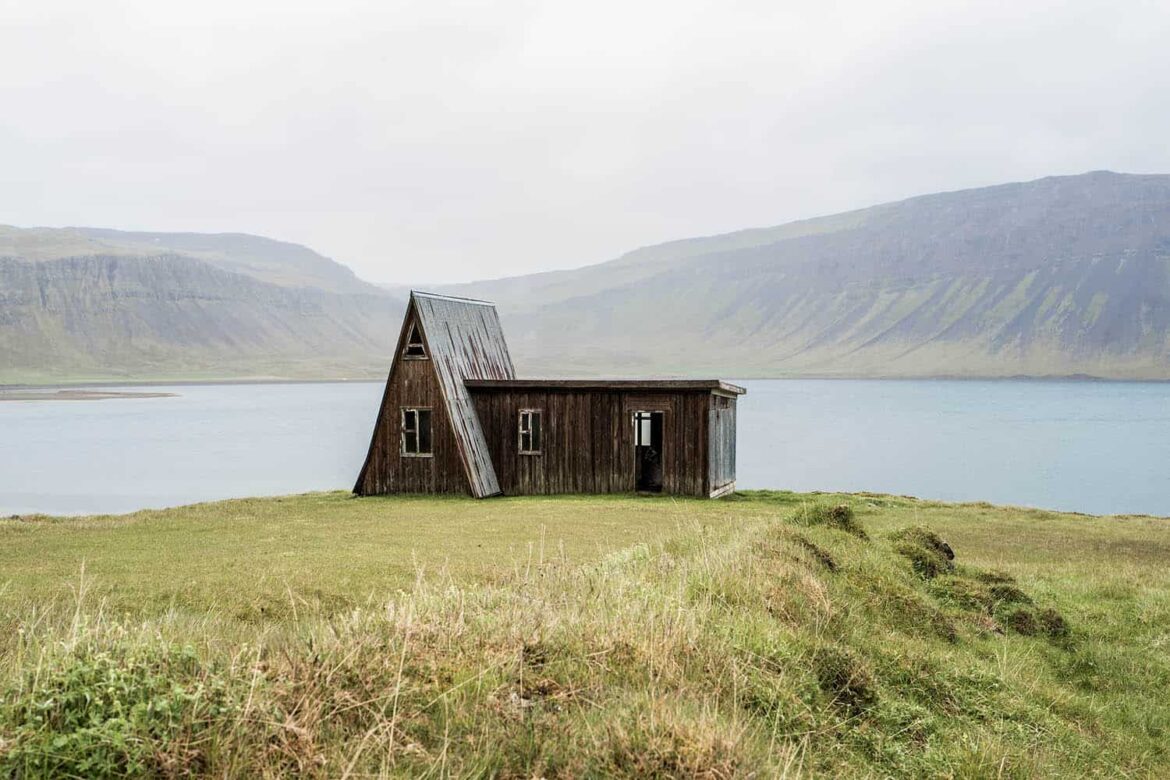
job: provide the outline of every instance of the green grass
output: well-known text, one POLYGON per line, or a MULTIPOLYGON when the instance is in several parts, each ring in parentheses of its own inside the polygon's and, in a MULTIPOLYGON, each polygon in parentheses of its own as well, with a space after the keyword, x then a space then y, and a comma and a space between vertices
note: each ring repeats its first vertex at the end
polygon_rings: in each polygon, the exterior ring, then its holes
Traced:
POLYGON ((0 777, 198 774, 202 776, 703 776, 1166 776, 1170 764, 1170 520, 1134 517, 1100 518, 975 504, 951 505, 888 496, 757 492, 711 501, 608 497, 496 499, 354 498, 337 493, 226 502, 116 517, 0 520, 0 777))
POLYGON ((72 519, 31 517, 0 522, 0 604, 10 608, 25 600, 45 602, 66 597, 84 582, 90 602, 132 617, 163 613, 171 608, 199 614, 211 611, 246 620, 288 618, 302 605, 314 613, 344 611, 410 588, 416 578, 455 576, 467 584, 512 576, 555 559, 584 563, 633 544, 658 542, 703 517, 727 524, 729 506, 703 501, 655 501, 632 498, 599 500, 585 498, 469 500, 458 498, 355 498, 345 493, 318 493, 292 497, 236 500, 115 516, 72 519))

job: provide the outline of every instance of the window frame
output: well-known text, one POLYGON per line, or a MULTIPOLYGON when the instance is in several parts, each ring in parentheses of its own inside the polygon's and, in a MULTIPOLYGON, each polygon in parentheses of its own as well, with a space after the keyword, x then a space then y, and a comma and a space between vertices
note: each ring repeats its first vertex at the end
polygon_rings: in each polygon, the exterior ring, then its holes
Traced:
POLYGON ((632 412, 634 432, 634 447, 647 447, 652 446, 653 434, 653 414, 663 414, 663 427, 665 427, 665 415, 662 410, 652 409, 639 409, 632 412))
POLYGON ((528 456, 539 456, 543 454, 543 443, 544 433, 543 408, 523 408, 518 410, 518 454, 528 456), (532 418, 534 414, 538 420, 535 430, 535 447, 533 447, 533 433, 532 418), (526 434, 529 438, 529 447, 525 449, 524 442, 526 434), (525 430, 525 421, 526 415, 528 424, 525 430))
POLYGON ((434 456, 433 426, 433 411, 431 407, 419 406, 401 406, 400 411, 400 446, 399 451, 401 457, 416 458, 430 458, 434 456), (429 449, 423 453, 421 449, 421 432, 419 412, 426 412, 428 423, 428 439, 429 449), (413 433, 415 440, 416 451, 412 452, 407 450, 407 433, 413 433), (413 412, 414 417, 414 430, 408 430, 407 423, 407 416, 413 412))
POLYGON ((405 343, 402 352, 403 359, 408 360, 429 360, 429 351, 418 327, 417 321, 411 323, 410 327, 407 331, 405 343), (416 347, 422 351, 413 355, 410 351, 416 347), (418 336, 418 342, 412 341, 412 336, 418 336))

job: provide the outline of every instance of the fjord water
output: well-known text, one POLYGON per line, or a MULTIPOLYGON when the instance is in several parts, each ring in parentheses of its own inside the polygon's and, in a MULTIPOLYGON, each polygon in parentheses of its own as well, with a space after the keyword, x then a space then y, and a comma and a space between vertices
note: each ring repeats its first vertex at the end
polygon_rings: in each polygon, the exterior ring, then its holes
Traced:
MULTIPOLYGON (((742 382, 750 392, 740 400, 738 470, 740 488, 882 492, 958 501, 984 501, 1095 513, 1142 513, 1170 515, 1170 383, 1008 381, 759 380, 742 382)), ((382 388, 380 383, 197 385, 148 389, 179 394, 175 397, 89 401, 0 401, 0 514, 42 513, 114 513, 224 498, 351 488, 368 444, 382 388)))

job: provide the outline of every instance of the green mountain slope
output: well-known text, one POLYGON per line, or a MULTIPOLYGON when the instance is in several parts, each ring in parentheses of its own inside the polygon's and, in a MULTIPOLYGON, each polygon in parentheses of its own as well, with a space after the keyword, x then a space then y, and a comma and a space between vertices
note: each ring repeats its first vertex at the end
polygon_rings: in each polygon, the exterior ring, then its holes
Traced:
POLYGON ((231 233, 222 234, 130 232, 98 228, 40 228, 24 229, 0 225, 0 256, 35 261, 51 260, 88 255, 149 257, 170 254, 179 254, 200 259, 214 266, 277 285, 289 287, 310 287, 338 293, 351 292, 369 294, 377 292, 377 288, 357 278, 352 270, 303 246, 247 234, 231 233))
POLYGON ((33 382, 68 379, 371 376, 381 375, 396 337, 403 301, 383 293, 337 293, 311 288, 282 287, 222 269, 197 258, 165 254, 154 256, 95 255, 34 262, 0 258, 0 382, 33 382))
MULTIPOLYGON (((1170 176, 1093 173, 920 197, 828 217, 642 248, 607 263, 574 270, 449 286, 441 291, 497 301, 518 367, 526 374, 789 376, 1065 376, 1170 379, 1170 176)), ((92 228, 0 228, 0 382, 109 377, 380 376, 390 360, 405 291, 369 285, 343 266, 304 247, 242 234, 132 233, 92 228)))
POLYGON ((542 373, 710 373, 740 375, 996 376, 1085 374, 1121 378, 1170 378, 1170 177, 1095 173, 921 197, 815 220, 646 247, 609 263, 570 271, 450 287, 448 291, 498 300, 516 359, 527 370, 542 373))

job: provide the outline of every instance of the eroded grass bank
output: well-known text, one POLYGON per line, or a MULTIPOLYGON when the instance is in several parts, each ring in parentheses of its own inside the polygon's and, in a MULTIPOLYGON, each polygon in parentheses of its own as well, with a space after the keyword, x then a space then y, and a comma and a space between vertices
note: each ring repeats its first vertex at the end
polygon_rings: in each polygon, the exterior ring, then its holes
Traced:
POLYGON ((1084 774, 1158 776, 1170 769, 1170 566, 1170 527, 1161 520, 1088 518, 977 505, 953 506, 888 497, 755 493, 722 502, 616 499, 512 500, 500 502, 354 500, 331 494, 257 503, 241 516, 239 502, 112 520, 11 522, 0 534, 33 552, 38 533, 50 563, 0 576, 3 631, 0 640, 0 771, 19 776, 128 774, 244 776, 703 776, 908 775, 1019 776, 1084 774), (199 534, 207 553, 286 523, 303 565, 332 550, 329 562, 294 580, 281 554, 258 556, 248 576, 225 575, 217 590, 196 548, 149 575, 124 571, 142 555, 118 535, 174 522, 195 524, 173 530, 172 544, 199 534), (328 569, 341 560, 374 572, 378 558, 397 548, 410 564, 375 585, 328 569), (403 512, 437 524, 414 553, 387 528, 403 512), (332 524, 337 513, 371 518, 364 555, 342 551, 345 532, 332 524), (59 550, 91 535, 88 584, 59 550), (641 538, 584 544, 591 524, 633 529, 641 538), (286 586, 288 609, 278 609, 263 570, 286 586), (71 592, 49 585, 54 565, 68 566, 71 592), (149 595, 152 587, 167 598, 127 600, 120 591, 149 595), (453 554, 429 560, 425 551, 445 545, 453 554), (265 609, 243 609, 252 594, 265 609))

